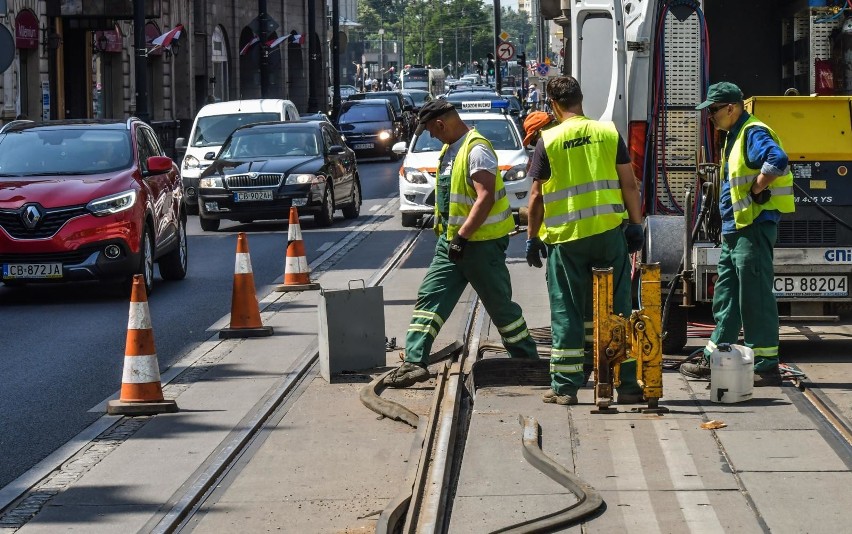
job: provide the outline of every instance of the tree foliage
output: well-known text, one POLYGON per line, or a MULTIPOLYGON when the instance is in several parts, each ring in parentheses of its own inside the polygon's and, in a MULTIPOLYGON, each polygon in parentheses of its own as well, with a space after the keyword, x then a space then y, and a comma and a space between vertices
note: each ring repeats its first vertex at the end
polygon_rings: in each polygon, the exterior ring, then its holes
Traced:
MULTIPOLYGON (((350 34, 350 40, 379 41, 378 29, 384 27, 384 42, 404 39, 404 64, 419 64, 430 65, 437 68, 441 62, 441 47, 438 39, 443 36, 443 66, 452 73, 451 65, 456 62, 456 50, 464 72, 472 59, 482 61, 494 49, 494 25, 493 8, 479 0, 424 1, 420 0, 358 0, 357 10, 360 29, 350 34)), ((534 42, 533 31, 526 15, 504 8, 501 12, 501 27, 511 35, 510 40, 519 45, 517 39, 523 34, 528 42, 534 42)))

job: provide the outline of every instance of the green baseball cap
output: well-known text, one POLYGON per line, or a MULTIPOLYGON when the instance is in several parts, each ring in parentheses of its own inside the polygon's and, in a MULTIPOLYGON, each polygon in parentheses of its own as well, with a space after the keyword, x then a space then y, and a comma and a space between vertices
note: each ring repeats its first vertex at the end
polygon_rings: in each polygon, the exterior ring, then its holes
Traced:
POLYGON ((728 82, 719 82, 709 87, 706 100, 697 106, 695 110, 701 110, 715 103, 736 103, 743 100, 743 94, 740 88, 735 84, 728 82))

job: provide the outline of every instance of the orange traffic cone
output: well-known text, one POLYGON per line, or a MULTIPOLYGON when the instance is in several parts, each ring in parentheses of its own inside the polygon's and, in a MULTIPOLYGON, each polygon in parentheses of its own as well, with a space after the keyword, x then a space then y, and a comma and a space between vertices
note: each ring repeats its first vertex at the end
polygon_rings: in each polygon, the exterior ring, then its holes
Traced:
POLYGON ((175 400, 164 400, 146 292, 142 274, 136 274, 133 279, 120 400, 108 401, 107 412, 111 415, 148 415, 179 411, 175 400))
POLYGON ((273 335, 273 328, 263 326, 260 315, 258 303, 255 292, 255 287, 247 238, 245 232, 240 232, 238 236, 233 286, 230 328, 221 329, 219 335, 220 339, 233 338, 260 337, 273 335))
POLYGON ((299 216, 296 207, 291 207, 289 216, 288 237, 288 243, 286 253, 284 283, 277 286, 274 290, 280 292, 312 290, 319 289, 321 285, 310 281, 310 270, 307 260, 299 222, 299 216))

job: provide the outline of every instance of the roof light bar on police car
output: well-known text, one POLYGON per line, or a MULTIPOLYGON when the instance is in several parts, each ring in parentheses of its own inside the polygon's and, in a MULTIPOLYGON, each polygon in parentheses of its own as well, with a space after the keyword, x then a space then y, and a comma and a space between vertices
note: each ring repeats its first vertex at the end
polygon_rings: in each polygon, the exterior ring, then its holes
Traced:
POLYGON ((509 103, 508 100, 479 100, 475 101, 463 101, 454 105, 462 111, 487 111, 498 110, 507 111, 509 107, 509 103))

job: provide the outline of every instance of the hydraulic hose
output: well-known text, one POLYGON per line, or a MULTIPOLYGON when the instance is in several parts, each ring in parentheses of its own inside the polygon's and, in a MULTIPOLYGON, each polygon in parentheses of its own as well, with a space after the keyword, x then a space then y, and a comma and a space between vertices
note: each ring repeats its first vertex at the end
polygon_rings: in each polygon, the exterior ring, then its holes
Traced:
POLYGON ((817 202, 815 198, 810 195, 800 186, 794 182, 793 184, 795 189, 811 201, 813 206, 814 206, 821 212, 828 217, 844 227, 852 231, 852 225, 844 221, 835 215, 821 204, 817 202))

